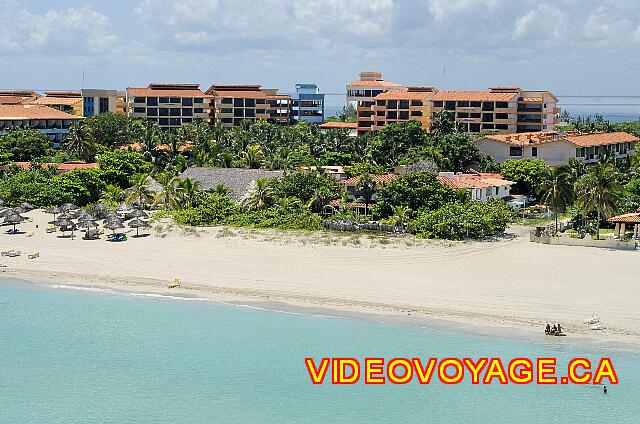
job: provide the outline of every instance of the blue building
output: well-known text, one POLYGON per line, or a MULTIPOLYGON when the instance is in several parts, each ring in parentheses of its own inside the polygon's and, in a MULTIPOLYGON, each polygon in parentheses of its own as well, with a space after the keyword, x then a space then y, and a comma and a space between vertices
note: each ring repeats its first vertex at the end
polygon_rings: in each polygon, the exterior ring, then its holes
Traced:
POLYGON ((324 122, 324 102, 325 94, 320 94, 316 84, 295 84, 296 92, 291 99, 291 117, 294 122, 303 121, 313 124, 320 124, 324 122))

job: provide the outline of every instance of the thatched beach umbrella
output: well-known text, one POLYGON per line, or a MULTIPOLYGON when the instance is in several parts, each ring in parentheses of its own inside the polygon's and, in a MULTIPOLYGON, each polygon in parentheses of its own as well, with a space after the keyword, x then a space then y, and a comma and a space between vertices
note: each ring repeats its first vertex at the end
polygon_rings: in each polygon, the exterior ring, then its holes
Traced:
POLYGON ((56 225, 60 228, 60 231, 62 231, 64 237, 66 231, 72 231, 73 234, 73 232, 77 227, 75 223, 68 218, 61 218, 59 217, 55 224, 56 225))
POLYGON ((19 205, 19 206, 27 211, 29 211, 35 209, 33 205, 27 202, 24 202, 19 205))
POLYGON ((84 210, 81 210, 76 216, 78 220, 82 222, 87 221, 95 221, 98 219, 84 210))
POLYGON ((63 210, 68 212, 69 211, 78 209, 78 206, 72 203, 65 203, 65 204, 60 207, 63 209, 63 210))
POLYGON ((4 223, 7 224, 13 225, 13 231, 11 232, 15 233, 16 231, 16 225, 21 223, 23 218, 18 214, 10 214, 12 215, 7 215, 4 220, 4 223))
POLYGON ((114 235, 116 234, 116 230, 118 229, 125 228, 125 227, 122 221, 118 220, 110 220, 107 222, 105 222, 104 227, 112 230, 114 235))
POLYGON ((139 229, 142 228, 148 228, 150 225, 145 221, 135 218, 137 219, 134 219, 128 223, 129 227, 134 228, 136 228, 136 236, 139 236, 139 229))
POLYGON ((52 207, 50 207, 46 209, 45 210, 46 213, 51 214, 52 214, 54 218, 54 222, 56 219, 56 215, 57 215, 63 212, 60 207, 56 206, 52 207))
POLYGON ((17 206, 12 208, 11 207, 11 211, 16 214, 21 214, 29 211, 25 208, 21 206, 17 206))
POLYGON ((148 218, 148 214, 144 211, 139 209, 136 209, 127 215, 130 217, 135 218, 148 218))

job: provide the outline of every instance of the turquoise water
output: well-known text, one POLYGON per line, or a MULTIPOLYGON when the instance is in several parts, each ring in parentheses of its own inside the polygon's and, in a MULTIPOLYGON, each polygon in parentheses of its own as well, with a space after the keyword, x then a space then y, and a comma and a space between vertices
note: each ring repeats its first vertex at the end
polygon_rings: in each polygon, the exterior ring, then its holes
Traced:
POLYGON ((271 312, 209 303, 177 301, 3 283, 0 287, 0 423, 416 423, 441 422, 488 423, 590 423, 631 423, 640 420, 640 357, 635 353, 597 350, 593 347, 547 345, 507 339, 361 321, 271 312), (561 362, 571 356, 612 356, 620 381, 605 397, 598 386, 470 385, 445 386, 434 381, 433 385, 379 386, 315 386, 310 384, 304 365, 305 356, 377 356, 464 357, 558 356, 561 362))

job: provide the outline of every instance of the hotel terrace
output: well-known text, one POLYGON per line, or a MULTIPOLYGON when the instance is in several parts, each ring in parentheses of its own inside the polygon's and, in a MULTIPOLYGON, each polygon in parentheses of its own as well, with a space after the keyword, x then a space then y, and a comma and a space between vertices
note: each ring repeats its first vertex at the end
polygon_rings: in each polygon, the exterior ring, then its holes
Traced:
POLYGON ((14 129, 31 129, 39 131, 48 136, 51 141, 55 143, 61 142, 63 134, 68 133, 69 129, 73 122, 81 118, 44 105, 30 104, 28 105, 0 105, 0 135, 4 135, 14 129))
POLYGON ((624 132, 604 133, 589 133, 546 131, 544 132, 489 135, 476 141, 478 148, 485 154, 489 155, 498 162, 503 162, 510 159, 535 158, 544 160, 547 164, 554 165, 565 164, 571 158, 576 158, 588 163, 596 162, 603 153, 611 154, 616 158, 631 156, 635 150, 635 145, 640 139, 633 135, 624 132))
POLYGON ((290 124, 291 100, 290 96, 277 94, 277 89, 262 89, 260 85, 213 85, 205 92, 210 98, 210 122, 222 123, 226 127, 238 126, 243 120, 253 121, 263 119, 271 123, 284 124, 290 124))
POLYGON ((379 129, 388 123, 415 120, 419 121, 426 130, 430 130, 430 123, 435 113, 446 109, 452 112, 456 121, 462 123, 465 131, 470 133, 491 132, 509 133, 553 130, 558 122, 556 115, 560 110, 556 107, 558 100, 553 94, 547 91, 526 91, 516 87, 494 87, 484 91, 439 91, 433 86, 420 87, 408 86, 383 80, 381 72, 361 72, 359 80, 346 85, 347 101, 356 103, 357 115, 357 128, 359 133, 379 129))
POLYGON ((154 83, 145 88, 127 88, 127 103, 128 115, 132 117, 148 119, 158 123, 161 128, 177 128, 185 124, 190 124, 197 120, 209 121, 208 108, 208 96, 200 90, 199 84, 160 84, 154 83))

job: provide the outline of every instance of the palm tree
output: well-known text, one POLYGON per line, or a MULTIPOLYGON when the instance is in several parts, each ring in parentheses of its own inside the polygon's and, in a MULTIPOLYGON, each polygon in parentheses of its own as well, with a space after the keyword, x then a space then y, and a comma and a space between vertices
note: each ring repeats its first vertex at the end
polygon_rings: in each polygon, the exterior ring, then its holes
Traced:
POLYGON ((84 161, 89 162, 93 162, 96 152, 95 145, 92 138, 91 133, 86 123, 87 122, 78 122, 70 127, 68 134, 65 135, 64 142, 64 150, 68 153, 75 156, 84 161))
POLYGON ((193 180, 189 178, 181 179, 178 178, 176 190, 177 198, 182 208, 190 208, 192 207, 197 196, 201 190, 201 183, 193 180))
POLYGON ((125 198, 125 192, 120 187, 116 185, 111 184, 106 186, 103 192, 102 191, 101 199, 104 203, 112 205, 117 205, 122 202, 125 198))
POLYGON ((248 168, 255 169, 260 168, 264 160, 264 156, 263 152, 261 148, 258 144, 248 145, 245 150, 241 152, 240 156, 240 160, 243 165, 248 168))
POLYGON ((148 175, 144 174, 139 174, 133 178, 132 186, 125 190, 126 196, 125 201, 129 203, 136 203, 141 210, 146 204, 151 202, 153 198, 153 193, 149 187, 147 183, 148 175))
POLYGON ((363 174, 360 178, 357 188, 359 195, 364 199, 365 205, 365 216, 368 212, 368 207, 371 202, 373 196, 375 192, 376 183, 369 174, 363 174))
POLYGON ((584 176, 580 178, 576 185, 576 193, 584 213, 597 212, 597 238, 599 239, 600 224, 602 220, 614 214, 617 209, 617 204, 621 196, 622 191, 622 187, 619 182, 616 167, 610 163, 601 163, 599 162, 592 165, 584 176))
POLYGON ((242 202, 243 206, 250 210, 258 210, 266 208, 274 204, 275 198, 273 187, 271 181, 268 179, 257 179, 252 182, 246 195, 242 202))
POLYGON ((394 215, 393 217, 395 226, 406 226, 409 221, 412 211, 410 208, 403 206, 394 206, 394 215))
POLYGON ((156 181, 160 184, 162 188, 160 192, 156 194, 153 201, 154 205, 161 203, 164 205, 165 210, 168 210, 171 205, 173 205, 176 199, 176 194, 178 182, 179 178, 172 175, 168 173, 160 173, 155 176, 156 181))
POLYGON ((555 231, 558 232, 558 216, 559 212, 564 212, 569 205, 573 202, 574 196, 574 190, 571 173, 567 166, 560 166, 552 170, 550 177, 540 188, 539 192, 541 202, 547 205, 551 205, 555 215, 555 231))

